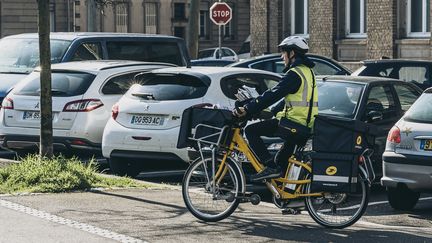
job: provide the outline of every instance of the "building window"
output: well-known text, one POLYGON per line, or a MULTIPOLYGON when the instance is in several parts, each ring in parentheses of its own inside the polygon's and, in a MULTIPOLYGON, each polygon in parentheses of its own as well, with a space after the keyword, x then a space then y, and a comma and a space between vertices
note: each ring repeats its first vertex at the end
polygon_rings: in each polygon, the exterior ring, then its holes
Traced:
POLYGON ((127 4, 123 3, 118 3, 115 5, 116 29, 115 27, 116 32, 128 33, 128 8, 127 4))
POLYGON ((291 3, 291 34, 293 35, 308 36, 308 0, 292 0, 291 3))
POLYGON ((366 36, 365 28, 366 24, 365 9, 366 9, 365 4, 366 0, 346 0, 346 33, 347 37, 356 38, 365 38, 366 36))
POLYGON ((223 33, 223 38, 226 40, 234 40, 234 36, 232 32, 233 20, 232 18, 231 21, 227 23, 228 24, 222 26, 223 31, 222 35, 223 33))
POLYGON ((178 27, 174 27, 174 36, 182 38, 185 38, 185 27, 177 26, 178 27))
POLYGON ((209 38, 209 28, 208 23, 209 15, 209 11, 203 10, 200 11, 199 22, 199 38, 201 39, 208 40, 209 38))
POLYGON ((51 32, 55 32, 56 22, 55 24, 56 19, 55 16, 55 7, 54 3, 50 3, 50 30, 51 32))
POLYGON ((174 3, 174 19, 178 20, 182 20, 186 19, 185 16, 185 3, 174 3))
POLYGON ((152 34, 157 34, 157 3, 145 3, 145 33, 152 34))
POLYGON ((407 33, 408 37, 430 37, 430 10, 429 12, 430 4, 430 0, 408 0, 407 11, 407 33))

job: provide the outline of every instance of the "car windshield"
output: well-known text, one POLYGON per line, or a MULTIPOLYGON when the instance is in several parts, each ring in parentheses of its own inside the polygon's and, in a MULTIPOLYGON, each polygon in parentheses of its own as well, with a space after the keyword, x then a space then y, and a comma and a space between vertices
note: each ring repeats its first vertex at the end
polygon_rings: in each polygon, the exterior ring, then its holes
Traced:
MULTIPOLYGON (((0 41, 0 73, 28 73, 32 72, 35 67, 39 66, 39 43, 38 38, 25 38, 21 39, 4 39, 0 41)), ((71 42, 63 40, 50 40, 51 48, 51 63, 57 63, 61 61, 64 54, 71 42)))
POLYGON ((212 50, 203 50, 199 52, 198 57, 199 59, 202 58, 212 57, 214 52, 213 48, 212 50))
POLYGON ((148 73, 150 74, 145 74, 137 78, 136 82, 139 83, 131 87, 130 92, 128 92, 129 97, 148 100, 156 100, 160 101, 167 100, 178 100, 193 99, 203 97, 207 91, 208 87, 203 81, 196 77, 182 74, 156 74, 148 73))
MULTIPOLYGON (((94 79, 95 75, 86 73, 70 72, 53 72, 52 75, 51 89, 53 97, 66 97, 80 95, 84 94, 94 79)), ((25 78, 13 91, 14 94, 18 95, 35 96, 39 96, 41 92, 40 83, 40 71, 35 71, 25 78)))
POLYGON ((432 94, 430 93, 426 93, 421 96, 411 107, 407 112, 405 115, 404 119, 408 121, 423 123, 431 123, 432 121, 432 94))
POLYGON ((342 82, 336 82, 326 81, 317 83, 318 89, 318 95, 319 113, 337 116, 350 118, 354 118, 355 112, 365 85, 352 83, 342 82))

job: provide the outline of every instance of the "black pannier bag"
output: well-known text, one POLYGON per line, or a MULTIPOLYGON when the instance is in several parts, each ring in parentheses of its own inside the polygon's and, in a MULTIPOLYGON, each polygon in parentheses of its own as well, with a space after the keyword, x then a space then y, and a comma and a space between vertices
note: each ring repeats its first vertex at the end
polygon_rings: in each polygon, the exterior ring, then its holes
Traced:
MULTIPOLYGON (((229 110, 216 109, 193 107, 189 107, 183 112, 180 130, 177 144, 177 148, 181 148, 192 147, 196 148, 197 141, 188 138, 193 137, 196 139, 203 139, 209 142, 216 143, 219 137, 221 131, 218 129, 214 129, 209 127, 201 126, 197 129, 195 129, 198 124, 204 124, 215 127, 220 128, 232 124, 233 119, 232 112, 229 110), (204 137, 214 134, 215 135, 205 138, 204 137)), ((221 143, 224 144, 231 141, 230 132, 231 131, 227 131, 227 133, 223 135, 221 143)))
POLYGON ((317 115, 314 123, 313 140, 312 146, 314 151, 318 152, 339 153, 353 153, 358 154, 363 152, 369 145, 373 146, 374 142, 374 137, 377 133, 377 128, 373 125, 352 119, 323 115, 317 115))
POLYGON ((312 156, 313 161, 312 168, 312 175, 311 190, 314 192, 330 192, 351 193, 355 193, 357 188, 358 172, 359 165, 358 164, 359 155, 353 154, 319 153, 313 153, 312 156))

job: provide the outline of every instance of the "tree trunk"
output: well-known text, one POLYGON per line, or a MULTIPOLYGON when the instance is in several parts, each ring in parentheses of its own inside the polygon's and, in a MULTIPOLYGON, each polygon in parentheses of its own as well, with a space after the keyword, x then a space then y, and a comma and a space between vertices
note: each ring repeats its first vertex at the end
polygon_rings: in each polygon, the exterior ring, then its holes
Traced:
POLYGON ((40 136, 40 156, 51 158, 53 155, 53 142, 52 119, 52 106, 51 83, 51 64, 50 57, 51 59, 50 46, 50 23, 49 0, 38 0, 39 22, 38 21, 39 33, 39 48, 41 72, 40 73, 40 84, 41 88, 40 99, 41 121, 40 136))
POLYGON ((190 7, 190 13, 188 25, 188 39, 187 37, 188 48, 190 53, 191 59, 196 59, 198 54, 198 45, 199 23, 199 17, 200 1, 198 0, 191 0, 190 7))

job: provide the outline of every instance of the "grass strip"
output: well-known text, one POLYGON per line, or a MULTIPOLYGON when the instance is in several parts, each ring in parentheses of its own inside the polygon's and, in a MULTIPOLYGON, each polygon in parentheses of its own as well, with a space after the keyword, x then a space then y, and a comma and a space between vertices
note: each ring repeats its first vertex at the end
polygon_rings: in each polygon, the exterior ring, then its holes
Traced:
POLYGON ((97 173, 97 164, 92 160, 85 164, 77 158, 66 158, 62 156, 53 157, 53 159, 41 158, 37 155, 31 155, 22 159, 20 163, 14 164, 0 169, 0 194, 10 194, 27 192, 28 193, 50 193, 76 191, 79 190, 88 190, 92 188, 131 188, 135 187, 144 188, 148 187, 143 183, 138 183, 130 178, 122 177, 105 177, 97 173))

